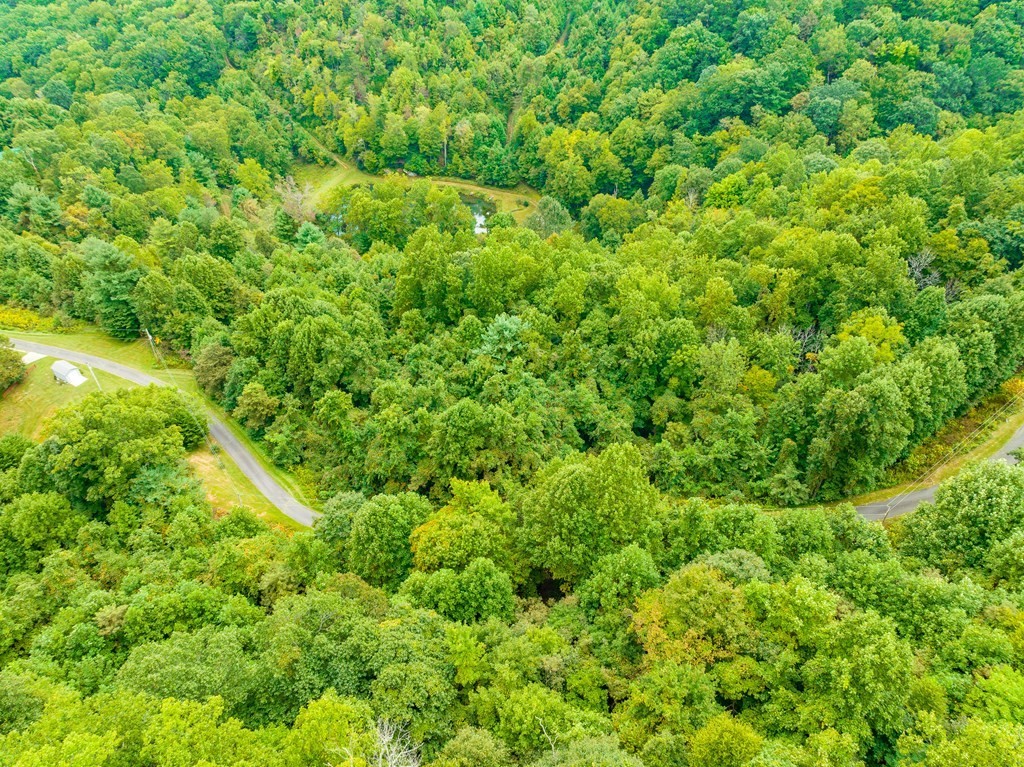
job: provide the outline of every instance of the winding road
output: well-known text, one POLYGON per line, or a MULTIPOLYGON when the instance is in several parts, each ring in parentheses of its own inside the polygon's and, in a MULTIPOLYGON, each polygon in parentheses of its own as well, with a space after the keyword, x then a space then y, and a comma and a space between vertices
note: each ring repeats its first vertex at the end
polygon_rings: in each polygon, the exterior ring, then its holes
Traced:
MULTIPOLYGON (((267 499, 284 514, 300 524, 311 527, 318 514, 299 502, 278 483, 263 467, 255 456, 215 414, 207 411, 210 434, 237 465, 242 472, 267 499)), ((151 384, 166 386, 170 384, 135 368, 105 358, 57 347, 11 338, 14 348, 22 352, 32 352, 95 368, 143 386, 151 384)))
MULTIPOLYGON (((210 433, 258 490, 285 515, 302 525, 311 526, 319 514, 298 501, 279 484, 263 467, 255 456, 214 413, 207 411, 210 433)), ((34 352, 99 369, 140 385, 154 384, 166 387, 170 384, 135 368, 101 357, 38 343, 12 338, 13 346, 21 352, 34 352)), ((889 498, 856 506, 857 512, 867 520, 880 521, 914 511, 921 503, 934 501, 937 484, 894 495, 889 498)), ((1021 426, 988 460, 999 460, 1015 465, 1018 461, 1011 453, 1024 446, 1024 426, 1021 426)))

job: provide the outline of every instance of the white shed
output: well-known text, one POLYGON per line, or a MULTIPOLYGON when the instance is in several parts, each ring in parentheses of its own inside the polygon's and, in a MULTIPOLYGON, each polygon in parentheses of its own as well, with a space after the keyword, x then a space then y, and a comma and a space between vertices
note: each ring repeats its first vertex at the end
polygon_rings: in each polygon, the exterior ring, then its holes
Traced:
POLYGON ((86 382, 86 378, 77 367, 66 361, 62 360, 58 360, 52 364, 51 368, 55 379, 60 383, 65 383, 76 387, 86 382))

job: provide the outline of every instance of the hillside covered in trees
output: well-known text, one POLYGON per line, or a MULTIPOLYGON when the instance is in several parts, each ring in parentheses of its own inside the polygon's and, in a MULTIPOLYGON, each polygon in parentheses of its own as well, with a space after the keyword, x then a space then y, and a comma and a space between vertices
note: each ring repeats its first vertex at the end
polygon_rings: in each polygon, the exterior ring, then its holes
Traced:
MULTIPOLYGON (((920 445, 1003 385, 1024 362, 1024 2, 661 0, 248 2, 70 0, 0 4, 0 302, 9 317, 58 330, 87 322, 122 340, 148 332, 277 462, 311 488, 325 516, 311 533, 276 533, 242 508, 217 519, 181 457, 201 439, 188 404, 157 390, 95 395, 56 417, 42 443, 0 438, 0 765, 341 765, 725 767, 1020 765, 1024 746, 1024 473, 1005 466, 972 467, 942 490, 935 504, 886 529, 857 520, 851 508, 800 509, 877 488, 920 445), (539 195, 522 216, 494 212, 477 234, 470 199, 523 182, 539 195), (371 182, 318 189, 295 182, 296 171, 345 163, 371 182), (457 188, 422 175, 463 179, 457 188)), ((3 347, 4 382, 17 384, 22 369, 3 347)))
POLYGON ((338 495, 312 533, 276 533, 241 507, 215 520, 181 456, 202 437, 185 405, 167 390, 153 388, 94 395, 56 416, 44 443, 0 437, 0 765, 12 765, 433 765, 437 767, 642 767, 810 767, 820 765, 1016 766, 1024 752, 1024 469, 993 463, 969 469, 941 489, 937 500, 886 531, 857 517, 851 506, 768 513, 748 504, 717 505, 663 495, 649 483, 641 453, 629 443, 548 464, 515 501, 506 501, 485 482, 455 480, 443 506, 411 492, 338 495))

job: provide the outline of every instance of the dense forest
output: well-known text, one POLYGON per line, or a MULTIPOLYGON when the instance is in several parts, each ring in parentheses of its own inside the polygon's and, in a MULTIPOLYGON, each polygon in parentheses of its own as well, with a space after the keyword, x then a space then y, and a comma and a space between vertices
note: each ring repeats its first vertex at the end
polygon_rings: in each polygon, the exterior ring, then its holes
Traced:
MULTIPOLYGON (((206 389, 266 444, 276 462, 308 472, 324 500, 340 492, 416 491, 444 501, 452 478, 487 481, 509 496, 551 460, 621 442, 636 442, 662 491, 793 504, 839 498, 876 486, 891 465, 1015 371, 1024 357, 1024 305, 1016 270, 1024 256, 1024 114, 1002 111, 1021 106, 1024 4, 996 3, 974 13, 872 6, 742 10, 620 5, 543 21, 534 8, 496 10, 470 3, 461 22, 451 8, 376 16, 368 3, 316 24, 299 5, 133 6, 134 17, 104 14, 104 4, 19 4, 4 11, 0 176, 0 300, 65 320, 91 320, 122 338, 146 328, 193 361, 206 389), (384 111, 397 80, 424 68, 431 74, 401 109, 420 115, 430 94, 454 110, 445 82, 465 98, 477 91, 454 73, 485 83, 516 78, 480 75, 508 57, 540 75, 513 89, 525 97, 499 161, 547 192, 520 227, 507 214, 492 215, 488 237, 474 236, 472 217, 455 190, 400 176, 334 191, 318 212, 311 192, 289 180, 290 158, 346 132, 344 119, 305 114, 282 87, 284 47, 301 57, 338 38, 337 77, 303 68, 311 93, 343 78, 351 98, 384 111), (426 56, 442 33, 468 40, 469 61, 426 56), (391 57, 366 51, 375 29, 389 30, 391 57), (703 88, 731 104, 729 92, 757 98, 755 107, 714 106, 703 88), (720 51, 683 69, 684 52, 705 50, 691 35, 720 51), (793 90, 776 99, 753 87, 751 76, 793 90), (886 100, 893 98, 935 119, 911 120, 886 100), (430 31, 414 45, 399 46, 400 30, 430 31), (962 97, 948 101, 949 77, 962 85, 962 97), (615 45, 599 57, 598 28, 615 45), (595 109, 560 109, 566 97, 595 109), (607 69, 599 84, 584 73, 607 69), (802 73, 782 76, 782 62, 802 73)), ((450 164, 428 168, 450 174, 483 161, 489 146, 457 151, 461 129, 504 107, 499 90, 470 100, 485 111, 452 122, 450 164)), ((423 148, 394 162, 420 168, 423 148)), ((399 130, 416 147, 414 115, 399 130)), ((329 90, 311 101, 345 102, 329 90)), ((395 124, 381 115, 358 124, 395 124)))
MULTIPOLYGON (((324 515, 313 530, 288 536, 241 508, 217 517, 182 457, 204 438, 193 405, 159 389, 96 394, 54 417, 42 442, 0 437, 0 765, 372 765, 458 767, 741 767, 1022 765, 1024 744, 1024 470, 998 465, 970 467, 941 489, 935 502, 885 528, 859 520, 851 507, 805 508, 876 488, 916 448, 1011 379, 1024 362, 1024 10, 1022 0, 551 0, 279 2, 43 0, 0 4, 0 307, 55 331, 89 323, 122 340, 149 332, 170 364, 191 366, 202 389, 315 494, 324 515), (480 193, 524 183, 538 194, 526 211, 493 213, 480 235, 465 196, 421 176, 462 178, 480 193), (321 191, 294 180, 298 169, 347 163, 375 177, 321 191)), ((19 360, 0 344, 0 384, 18 384, 19 360)))
POLYGON ((506 501, 486 482, 452 480, 451 498, 441 506, 413 492, 332 498, 314 532, 277 533, 242 508, 215 519, 181 458, 203 435, 178 395, 152 388, 95 395, 56 416, 46 442, 0 437, 0 765, 27 765, 376 765, 455 767, 662 767, 810 767, 818 765, 1017 766, 1024 750, 1024 469, 993 463, 969 469, 941 488, 937 500, 886 531, 857 517, 851 506, 767 513, 756 507, 661 495, 649 482, 640 451, 627 443, 547 465, 519 501, 506 501))

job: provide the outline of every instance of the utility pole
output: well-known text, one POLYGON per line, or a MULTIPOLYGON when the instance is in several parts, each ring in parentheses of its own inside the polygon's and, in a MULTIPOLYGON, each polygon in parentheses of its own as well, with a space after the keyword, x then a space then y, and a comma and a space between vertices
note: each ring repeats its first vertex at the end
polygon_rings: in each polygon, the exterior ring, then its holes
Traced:
POLYGON ((142 328, 143 331, 146 337, 151 348, 151 350, 158 362, 160 361, 160 357, 155 347, 153 338, 148 329, 149 328, 142 328))

